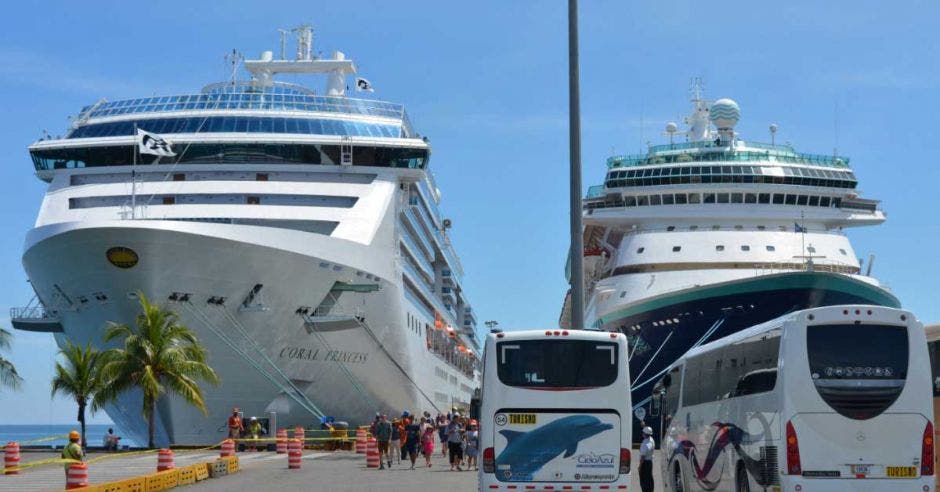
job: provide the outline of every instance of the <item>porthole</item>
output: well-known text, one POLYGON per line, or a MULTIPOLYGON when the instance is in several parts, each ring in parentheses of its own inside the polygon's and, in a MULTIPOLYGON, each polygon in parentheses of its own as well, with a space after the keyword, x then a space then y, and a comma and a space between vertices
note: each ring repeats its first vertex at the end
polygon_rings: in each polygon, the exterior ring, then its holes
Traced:
POLYGON ((771 252, 775 251, 775 246, 771 245, 767 245, 766 248, 767 251, 771 252))
POLYGON ((667 229, 667 231, 671 231, 670 232, 675 230, 675 226, 668 226, 667 229))
POLYGON ((840 248, 839 251, 842 255, 847 255, 847 253, 844 249, 840 248))
POLYGON ((750 246, 748 245, 741 245, 741 250, 744 251, 750 251, 750 246))
POLYGON ((681 251, 681 246, 673 246, 672 250, 673 252, 677 252, 681 251))
POLYGON ((725 246, 723 245, 716 245, 715 249, 720 252, 725 250, 725 246))
POLYGON ((645 249, 644 247, 641 247, 636 250, 637 255, 638 254, 642 254, 643 253, 645 249))

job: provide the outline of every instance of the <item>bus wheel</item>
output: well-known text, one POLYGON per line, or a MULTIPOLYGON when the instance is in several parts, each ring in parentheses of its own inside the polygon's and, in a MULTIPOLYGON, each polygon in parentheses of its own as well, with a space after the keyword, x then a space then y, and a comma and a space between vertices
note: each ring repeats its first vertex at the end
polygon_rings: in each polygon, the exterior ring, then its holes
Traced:
POLYGON ((735 488, 736 492, 750 492, 750 487, 748 478, 746 470, 743 464, 739 463, 737 467, 736 478, 736 486, 735 488))
POLYGON ((673 468, 672 479, 672 488, 674 492, 685 492, 685 484, 683 475, 680 463, 676 462, 673 468))

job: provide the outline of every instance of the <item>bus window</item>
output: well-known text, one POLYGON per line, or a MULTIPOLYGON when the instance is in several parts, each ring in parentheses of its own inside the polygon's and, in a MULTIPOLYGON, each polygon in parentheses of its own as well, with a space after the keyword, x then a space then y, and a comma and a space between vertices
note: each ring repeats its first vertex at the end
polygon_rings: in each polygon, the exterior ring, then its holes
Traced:
POLYGON ((618 375, 618 364, 619 356, 617 343, 582 340, 524 340, 497 343, 496 348, 498 362, 497 373, 499 380, 507 386, 534 388, 593 388, 607 386, 615 382, 618 375))

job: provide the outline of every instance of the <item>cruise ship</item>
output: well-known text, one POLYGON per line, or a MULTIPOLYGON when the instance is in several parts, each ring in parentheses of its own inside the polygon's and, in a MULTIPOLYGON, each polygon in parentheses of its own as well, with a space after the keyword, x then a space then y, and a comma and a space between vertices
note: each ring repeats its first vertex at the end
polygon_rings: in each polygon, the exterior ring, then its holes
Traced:
MULTIPOLYGON (((209 363, 222 378, 219 386, 204 385, 209 416, 171 395, 157 403, 156 444, 216 444, 226 436, 226 418, 236 406, 247 416, 274 418, 276 427, 311 426, 328 416, 355 424, 367 423, 376 412, 440 412, 468 404, 479 383, 477 320, 463 289, 463 270, 448 233, 452 223, 439 212, 441 195, 428 168, 431 151, 428 138, 415 132, 403 105, 347 95, 357 66, 340 51, 326 57, 313 56, 313 29, 305 25, 292 31, 297 37, 296 55, 287 56, 283 36, 279 59, 270 50, 251 60, 232 55, 232 79, 205 86, 199 93, 98 101, 81 110, 61 137, 46 136, 28 147, 38 178, 49 184, 35 224, 26 237, 22 263, 37 297, 27 308, 14 309, 10 316, 16 328, 54 333, 56 341, 100 346, 107 322, 135 324, 140 293, 175 310, 208 350, 209 363), (325 81, 323 92, 281 80, 283 75, 325 81), (141 134, 160 143, 163 156, 144 152, 141 134)), ((138 443, 147 442, 140 395, 131 391, 105 410, 138 443)), ((370 81, 356 76, 354 88, 366 95, 373 89, 370 81)))
MULTIPOLYGON (((699 81, 692 88, 692 107, 683 136, 675 122, 666 123, 665 133, 670 143, 650 146, 647 154, 610 156, 603 185, 592 186, 583 201, 585 294, 585 327, 622 332, 629 338, 633 405, 645 410, 637 414, 655 417, 659 409, 651 405, 651 391, 669 364, 691 348, 796 310, 835 304, 863 304, 899 307, 899 301, 884 285, 870 275, 873 256, 865 271, 845 232, 849 227, 877 225, 886 219, 878 200, 861 197, 856 176, 845 156, 799 153, 791 144, 776 144, 776 125, 770 125, 770 144, 745 140, 734 130, 742 111, 733 99, 704 100, 699 81)), ((570 292, 565 300, 560 319, 561 327, 570 326, 570 292)))

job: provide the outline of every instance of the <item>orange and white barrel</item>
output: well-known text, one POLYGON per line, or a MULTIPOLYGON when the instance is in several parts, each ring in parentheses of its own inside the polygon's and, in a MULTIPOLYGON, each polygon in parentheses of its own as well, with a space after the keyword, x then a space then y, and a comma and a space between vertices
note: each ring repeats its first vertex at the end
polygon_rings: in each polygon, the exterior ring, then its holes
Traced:
POLYGON ((367 430, 362 428, 358 428, 356 432, 356 439, 355 450, 357 454, 365 454, 367 450, 367 430))
POLYGON ((380 455, 378 450, 377 441, 375 438, 369 438, 367 442, 366 460, 367 468, 380 468, 380 455))
POLYGON ((289 439, 287 442, 287 448, 288 454, 291 452, 302 452, 303 446, 302 442, 298 439, 289 439))
POLYGON ((288 469, 300 469, 302 461, 302 451, 298 450, 293 450, 288 452, 288 469))
POLYGON ((288 444, 288 437, 286 429, 279 429, 276 433, 276 454, 284 454, 288 452, 287 446, 288 444))
POLYGON ((301 444, 301 450, 303 447, 305 436, 305 431, 303 427, 301 426, 296 426, 294 430, 294 438, 300 440, 301 444))
POLYGON ((19 474, 20 451, 19 444, 12 441, 7 443, 4 449, 4 474, 10 475, 15 474, 19 474))
POLYGON ((74 489, 86 487, 88 486, 88 465, 85 463, 74 463, 70 465, 67 474, 66 485, 66 489, 74 489))
POLYGON ((161 449, 158 453, 158 458, 157 471, 161 471, 170 470, 175 468, 174 463, 174 455, 172 450, 168 449, 161 449))
POLYGON ((227 439, 222 442, 220 456, 224 458, 225 457, 235 456, 235 441, 231 439, 227 439))

